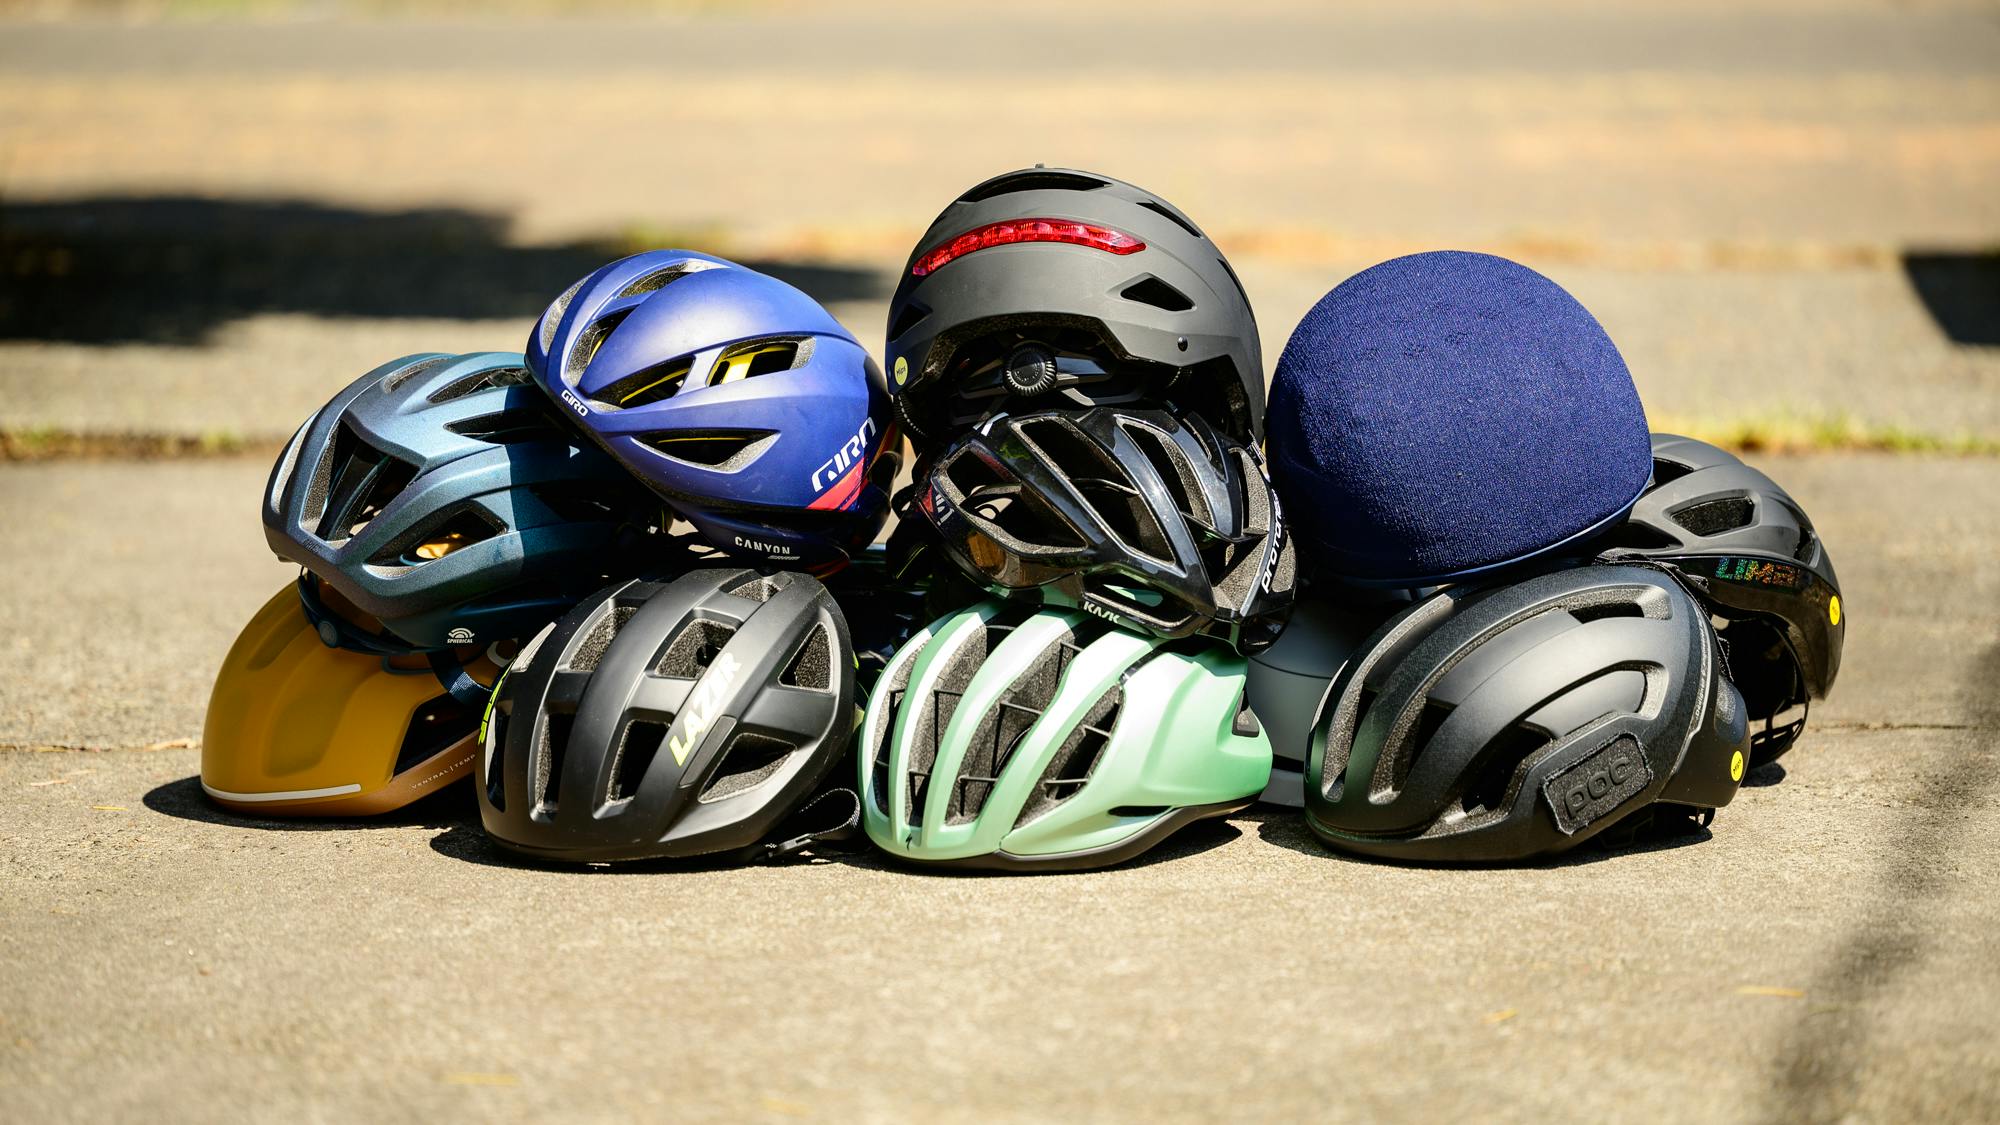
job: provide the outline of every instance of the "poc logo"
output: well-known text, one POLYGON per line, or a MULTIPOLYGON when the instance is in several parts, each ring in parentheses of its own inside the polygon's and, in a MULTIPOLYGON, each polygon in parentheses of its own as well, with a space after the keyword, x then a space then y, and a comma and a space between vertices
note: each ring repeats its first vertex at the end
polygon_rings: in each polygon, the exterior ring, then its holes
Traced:
POLYGON ((740 664, 732 654, 726 652, 719 655, 695 689, 684 714, 681 732, 669 741, 669 748, 677 764, 684 767, 692 753, 715 722, 740 672, 740 664))
POLYGON ((859 430, 842 445, 830 459, 812 473, 810 483, 815 492, 821 491, 838 479, 861 458, 876 430, 876 424, 873 418, 865 419, 859 430))
POLYGON ((560 390, 560 399, 580 417, 587 416, 590 412, 580 397, 566 387, 560 390))
POLYGON ((1650 786, 1654 776, 1640 745, 1632 735, 1619 736, 1577 762, 1552 775, 1544 785, 1543 791, 1559 829, 1567 835, 1577 832, 1615 809, 1650 786))
POLYGON ((466 627, 461 626, 451 628, 444 637, 449 645, 461 645, 474 643, 475 635, 473 631, 466 627))

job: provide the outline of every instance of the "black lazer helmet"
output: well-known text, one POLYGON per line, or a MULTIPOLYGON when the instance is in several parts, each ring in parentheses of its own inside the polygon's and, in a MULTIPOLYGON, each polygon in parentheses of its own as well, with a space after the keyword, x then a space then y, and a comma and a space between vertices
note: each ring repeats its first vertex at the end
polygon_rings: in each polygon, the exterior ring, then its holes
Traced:
POLYGON ((901 276, 890 305, 887 349, 891 391, 912 438, 921 448, 998 412, 1159 400, 1206 414, 1240 442, 1261 441, 1265 393, 1258 330, 1245 292, 1217 247, 1181 211, 1143 189, 1095 173, 1036 167, 998 176, 969 189, 943 211, 921 238, 901 276))
POLYGON ((1280 507, 1254 448, 1224 437, 1199 416, 1176 417, 1165 411, 1100 407, 1080 413, 1051 412, 991 418, 938 453, 916 505, 955 562, 967 573, 1001 591, 1053 593, 1058 601, 1160 636, 1179 637, 1207 631, 1256 649, 1274 636, 1291 601, 1294 575, 1280 507))
POLYGON ((846 751, 857 717, 854 658, 844 618, 821 583, 802 573, 715 569, 692 572, 671 583, 637 580, 611 586, 536 635, 497 686, 483 731, 477 778, 482 821, 492 839, 514 851, 553 860, 598 861, 751 853, 815 790, 846 751))
POLYGON ((1769 477, 1713 445, 1676 435, 1653 434, 1653 481, 1622 525, 1607 535, 1602 557, 1609 561, 1645 561, 1672 566, 1722 622, 1717 630, 1726 648, 1731 675, 1742 691, 1749 717, 1766 725, 1752 737, 1752 764, 1773 760, 1787 750, 1805 726, 1804 715, 1780 727, 1770 721, 1779 713, 1825 697, 1834 683, 1841 660, 1846 619, 1833 566, 1824 545, 1798 503, 1769 477))
POLYGON ((1561 852, 1618 825, 1629 831, 1674 812, 1703 818, 1732 799, 1746 767, 1747 727, 1740 696, 1724 674, 1708 617, 1674 578, 1650 568, 1593 566, 1541 575, 1511 586, 1449 588, 1414 605, 1381 628, 1336 678, 1318 717, 1304 781, 1310 828, 1335 848, 1388 858, 1434 862, 1512 861, 1561 852))

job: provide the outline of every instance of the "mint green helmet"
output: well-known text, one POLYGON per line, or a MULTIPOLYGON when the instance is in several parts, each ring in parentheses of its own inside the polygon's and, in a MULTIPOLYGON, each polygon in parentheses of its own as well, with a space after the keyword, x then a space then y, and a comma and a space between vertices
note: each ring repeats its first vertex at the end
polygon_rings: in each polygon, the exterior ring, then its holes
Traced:
POLYGON ((1134 857, 1189 821, 1243 809, 1265 788, 1272 764, 1271 747, 1245 702, 1246 662, 1221 643, 1162 640, 1122 629, 1077 609, 1026 609, 995 600, 948 615, 918 632, 895 653, 872 695, 860 730, 859 775, 865 828, 873 842, 896 858, 924 863, 1021 870, 1070 870, 1106 866, 1134 857))

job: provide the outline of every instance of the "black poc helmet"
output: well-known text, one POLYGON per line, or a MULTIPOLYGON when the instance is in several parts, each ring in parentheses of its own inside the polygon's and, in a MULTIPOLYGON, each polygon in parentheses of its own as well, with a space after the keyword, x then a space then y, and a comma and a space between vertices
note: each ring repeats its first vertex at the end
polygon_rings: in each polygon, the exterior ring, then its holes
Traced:
POLYGON ((1255 650, 1275 636, 1293 596, 1294 570, 1281 510, 1254 448, 1225 437, 1199 415, 1179 417, 1165 411, 1100 407, 1079 413, 1049 412, 991 418, 938 453, 916 505, 960 569, 997 590, 1053 594, 1055 600, 1166 638, 1208 632, 1255 650))
POLYGON ((889 385, 906 428, 920 448, 999 412, 1159 400, 1206 414, 1240 442, 1261 441, 1265 395, 1259 335, 1244 289, 1216 246, 1177 208, 1141 188, 1094 173, 1037 167, 1000 175, 969 189, 942 212, 917 244, 892 297, 888 323, 889 385))
POLYGON ((585 862, 753 854, 818 787, 845 752, 857 718, 854 658, 844 617, 819 581, 796 571, 764 575, 744 568, 693 571, 670 583, 640 579, 612 586, 582 604, 532 639, 497 686, 484 728, 476 780, 486 833, 510 850, 542 858, 585 862))
POLYGON ((1387 858, 1428 862, 1513 861, 1560 852, 1618 826, 1622 834, 1684 814, 1701 820, 1733 798, 1746 767, 1747 725, 1741 698, 1724 673, 1707 615, 1671 576, 1650 568, 1593 566, 1541 575, 1511 586, 1452 587, 1414 605, 1380 629, 1334 681, 1318 717, 1306 773, 1305 801, 1310 827, 1335 848, 1387 858))
POLYGON ((1671 566, 1696 592, 1719 623, 1732 677, 1742 691, 1749 717, 1765 724, 1752 738, 1753 765, 1776 759, 1788 749, 1805 727, 1804 715, 1780 727, 1771 720, 1780 713, 1828 695, 1841 662, 1846 620, 1834 569, 1824 545, 1798 503, 1766 475, 1711 444, 1670 434, 1653 434, 1653 480, 1624 523, 1607 536, 1602 557, 1608 561, 1644 561, 1671 566))

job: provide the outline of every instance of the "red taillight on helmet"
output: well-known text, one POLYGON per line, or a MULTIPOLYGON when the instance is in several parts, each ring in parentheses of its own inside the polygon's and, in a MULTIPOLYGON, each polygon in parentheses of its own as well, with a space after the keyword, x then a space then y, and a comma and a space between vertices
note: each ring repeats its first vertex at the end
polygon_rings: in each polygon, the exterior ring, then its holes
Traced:
POLYGON ((1052 242, 1084 246, 1118 255, 1130 254, 1145 249, 1145 243, 1119 230, 1069 220, 1046 218, 1030 218, 995 223, 970 230, 926 252, 911 267, 912 276, 925 276, 955 259, 989 247, 1034 242, 1052 242))

